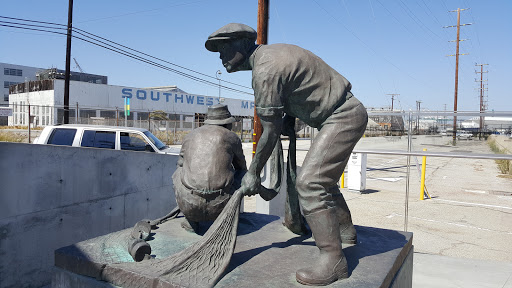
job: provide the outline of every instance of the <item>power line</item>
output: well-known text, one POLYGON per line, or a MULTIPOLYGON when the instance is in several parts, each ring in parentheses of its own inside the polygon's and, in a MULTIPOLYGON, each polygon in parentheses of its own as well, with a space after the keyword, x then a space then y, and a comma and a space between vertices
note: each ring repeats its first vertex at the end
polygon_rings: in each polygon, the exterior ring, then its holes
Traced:
MULTIPOLYGON (((71 35, 75 38, 106 49, 111 51, 131 58, 159 68, 175 73, 179 75, 204 84, 219 88, 219 84, 186 73, 169 67, 132 53, 128 51, 105 42, 94 38, 95 37, 146 56, 197 74, 211 78, 215 78, 206 74, 196 71, 187 68, 150 55, 99 36, 77 28, 73 28, 74 32, 81 35, 86 38, 83 38, 75 35, 71 35), (95 36, 93 37, 87 35, 89 35, 95 36)), ((19 29, 37 31, 62 35, 68 35, 65 33, 56 31, 46 30, 49 29, 66 30, 66 28, 53 27, 40 25, 13 22, 0 20, 0 26, 19 29)), ((10 17, 0 16, 0 18, 37 23, 48 24, 52 25, 65 26, 65 25, 55 23, 31 20, 10 17)), ((224 89, 234 92, 250 95, 254 94, 223 85, 220 85, 224 89)), ((226 81, 223 82, 249 89, 249 87, 226 81)))
MULTIPOLYGON (((193 72, 198 74, 209 78, 216 79, 215 77, 196 71, 179 65, 151 55, 145 53, 135 49, 133 49, 123 45, 107 39, 91 33, 75 27, 74 26, 73 30, 79 30, 75 33, 78 33, 86 37, 93 39, 93 37, 90 37, 78 32, 79 31, 83 32, 89 35, 91 35, 95 37, 109 42, 119 46, 138 53, 149 57, 163 62, 177 67, 188 71, 193 72)), ((220 81, 248 89, 252 89, 253 88, 249 87, 238 84, 223 80, 220 81)))
POLYGON ((442 39, 440 36, 435 33, 422 22, 407 5, 401 0, 400 1, 403 5, 403 7, 401 6, 409 17, 421 28, 425 31, 427 31, 422 28, 424 27, 434 35, 439 38, 442 39), (414 16, 413 18, 411 15, 410 15, 411 14, 414 16), (414 19, 415 18, 417 19, 417 21, 414 19), (409 13, 407 11, 411 12, 409 13))
POLYGON ((17 20, 22 21, 35 23, 48 24, 59 26, 67 27, 67 25, 56 23, 51 22, 47 22, 32 20, 17 18, 4 16, 0 16, 0 18, 15 20, 17 20))
MULTIPOLYGON (((141 54, 152 58, 166 63, 180 68, 188 71, 196 73, 209 78, 216 79, 215 77, 193 70, 179 65, 162 59, 131 48, 123 45, 102 37, 86 31, 75 27, 73 27, 73 30, 77 30, 87 34, 109 42, 122 47, 141 54)), ((38 21, 26 19, 9 17, 4 16, 0 16, 0 18, 36 23, 48 24, 61 26, 66 27, 66 25, 62 24, 55 23, 49 22, 38 21)), ((61 28, 42 26, 11 22, 1 21, 0 22, 10 23, 20 25, 30 26, 34 26, 42 28, 57 29, 61 29, 66 30, 66 28, 61 28)), ((238 86, 249 89, 253 88, 234 83, 228 81, 222 80, 223 82, 238 86)), ((200 0, 196 2, 201 2, 200 0)), ((84 36, 86 35, 81 34, 84 36)))
POLYGON ((342 22, 340 21, 335 17, 327 10, 318 3, 317 0, 314 0, 315 3, 328 15, 334 20, 340 24, 350 33, 358 40, 368 49, 372 52, 377 56, 381 58, 397 69, 399 71, 408 76, 412 79, 426 86, 430 86, 430 85, 417 79, 410 74, 404 71, 391 61, 387 59, 387 58, 380 55, 372 48, 367 44, 351 30, 342 22))

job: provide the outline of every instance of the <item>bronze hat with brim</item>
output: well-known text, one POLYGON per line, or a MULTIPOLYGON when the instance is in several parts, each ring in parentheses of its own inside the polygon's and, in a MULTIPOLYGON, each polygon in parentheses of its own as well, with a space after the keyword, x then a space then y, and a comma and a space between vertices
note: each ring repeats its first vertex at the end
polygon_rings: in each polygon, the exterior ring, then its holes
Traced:
POLYGON ((227 106, 222 104, 217 104, 210 107, 208 107, 207 116, 207 120, 204 121, 205 124, 222 125, 229 124, 237 121, 234 118, 229 111, 227 106))
POLYGON ((218 52, 218 45, 223 42, 246 38, 250 40, 255 41, 257 37, 257 32, 252 28, 244 24, 238 23, 231 23, 222 27, 210 35, 205 43, 206 49, 212 52, 218 52))

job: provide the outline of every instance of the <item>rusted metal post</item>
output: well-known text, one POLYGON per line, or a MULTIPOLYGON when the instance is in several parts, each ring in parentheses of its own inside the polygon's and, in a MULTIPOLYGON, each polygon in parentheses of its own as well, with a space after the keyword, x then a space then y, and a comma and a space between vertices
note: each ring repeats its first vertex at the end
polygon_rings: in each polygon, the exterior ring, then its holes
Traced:
MULTIPOLYGON (((457 112, 457 108, 458 86, 458 75, 459 57, 459 53, 460 31, 460 8, 458 8, 457 11, 457 31, 456 48, 456 52, 455 57, 456 57, 455 78, 455 83, 454 102, 454 112, 457 112)), ((456 136, 457 126, 456 128, 457 117, 458 116, 454 115, 453 122, 453 136, 452 134, 453 145, 456 145, 456 136)))
MULTIPOLYGON (((268 43, 268 20, 269 16, 268 12, 269 4, 269 0, 258 0, 258 9, 257 32, 257 44, 263 45, 268 43)), ((255 108, 254 113, 254 121, 253 144, 253 158, 256 151, 257 145, 262 133, 262 128, 260 120, 257 114, 255 108)))

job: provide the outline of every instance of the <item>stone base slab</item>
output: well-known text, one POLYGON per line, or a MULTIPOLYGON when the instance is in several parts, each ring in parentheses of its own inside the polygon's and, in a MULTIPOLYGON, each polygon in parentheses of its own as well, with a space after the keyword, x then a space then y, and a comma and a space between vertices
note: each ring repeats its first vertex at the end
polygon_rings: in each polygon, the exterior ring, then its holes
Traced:
MULTIPOLYGON (((227 271, 214 287, 307 287, 296 282, 295 271, 309 265, 318 255, 318 249, 310 235, 300 236, 293 234, 284 227, 279 217, 254 213, 241 213, 236 248, 227 271)), ((350 278, 338 281, 326 287, 389 287, 398 288, 412 286, 412 264, 413 256, 412 233, 370 227, 356 226, 358 237, 358 245, 343 245, 343 250, 348 261, 350 278)), ((118 287, 100 280, 103 269, 109 264, 123 262, 134 262, 126 249, 131 229, 126 229, 117 232, 91 239, 55 250, 55 270, 52 281, 52 287, 118 287)), ((178 252, 198 240, 202 236, 184 231, 180 225, 183 218, 178 218, 162 224, 154 232, 150 241, 153 257, 161 259, 178 252)), ((207 227, 203 227, 203 234, 207 227)))

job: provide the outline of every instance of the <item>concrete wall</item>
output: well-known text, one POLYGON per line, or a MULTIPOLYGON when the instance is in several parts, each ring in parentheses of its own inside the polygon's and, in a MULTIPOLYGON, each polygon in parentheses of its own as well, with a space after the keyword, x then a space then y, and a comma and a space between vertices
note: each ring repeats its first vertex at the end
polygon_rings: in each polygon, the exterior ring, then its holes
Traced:
POLYGON ((171 176, 175 168, 177 156, 166 155, 143 152, 117 151, 103 149, 68 147, 0 142, 0 287, 39 287, 50 283, 55 249, 132 226, 138 221, 144 218, 154 219, 165 214, 176 206, 172 185, 171 176))

